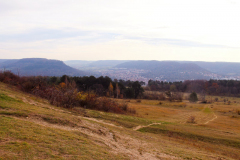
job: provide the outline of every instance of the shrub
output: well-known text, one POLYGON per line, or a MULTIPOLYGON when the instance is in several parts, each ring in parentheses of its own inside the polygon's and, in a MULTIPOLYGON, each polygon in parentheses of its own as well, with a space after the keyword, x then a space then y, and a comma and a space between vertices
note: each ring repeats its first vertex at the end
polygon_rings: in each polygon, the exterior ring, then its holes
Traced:
POLYGON ((189 101, 192 102, 197 102, 198 100, 197 94, 194 92, 192 92, 189 97, 189 101))
POLYGON ((200 102, 204 104, 208 103, 208 101, 206 100, 203 101, 200 102))
POLYGON ((183 98, 183 94, 182 93, 174 92, 167 91, 166 93, 165 91, 165 93, 168 98, 168 99, 170 102, 175 101, 182 102, 183 98))
POLYGON ((187 121, 189 123, 196 123, 195 120, 195 116, 190 116, 187 121))
POLYGON ((162 93, 158 95, 158 100, 165 100, 166 98, 164 94, 162 93))
POLYGON ((141 103, 141 99, 137 99, 139 100, 136 100, 136 102, 141 103))
POLYGON ((183 94, 181 93, 174 93, 172 97, 173 97, 173 99, 177 101, 182 102, 183 98, 183 94))
POLYGON ((143 95, 143 99, 156 100, 165 100, 166 98, 164 94, 163 93, 157 94, 148 94, 150 93, 146 94, 143 95))
POLYGON ((180 103, 179 107, 184 107, 185 108, 187 106, 186 103, 180 103))
POLYGON ((239 116, 240 114, 240 110, 236 110, 236 112, 239 116))
POLYGON ((0 81, 5 83, 13 85, 17 85, 20 79, 20 77, 14 74, 10 71, 2 71, 4 72, 0 72, 0 81))
MULTIPOLYGON (((101 110, 106 112, 121 113, 128 112, 128 107, 127 103, 118 103, 113 100, 110 99, 106 97, 101 97, 97 98, 96 102, 90 107, 92 107, 91 109, 101 110)), ((131 110, 130 110, 131 112, 133 111, 131 110)))

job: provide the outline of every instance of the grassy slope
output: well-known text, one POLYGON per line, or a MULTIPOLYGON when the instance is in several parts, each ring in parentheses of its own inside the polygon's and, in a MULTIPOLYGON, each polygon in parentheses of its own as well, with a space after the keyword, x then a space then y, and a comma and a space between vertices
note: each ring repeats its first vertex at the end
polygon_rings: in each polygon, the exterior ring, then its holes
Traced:
POLYGON ((34 102, 31 96, 20 93, 10 90, 4 85, 0 84, 1 89, 0 92, 0 159, 66 159, 108 159, 125 158, 117 154, 109 153, 109 148, 106 146, 99 146, 88 138, 88 135, 80 132, 64 128, 64 126, 68 126, 74 128, 81 125, 81 119, 75 116, 71 116, 67 111, 63 112, 57 111, 54 107, 50 106, 44 102, 38 102, 43 105, 35 105, 23 102, 23 100, 26 100, 25 95, 30 101, 34 102), (59 125, 59 127, 52 127, 51 124, 59 125))
POLYGON ((225 105, 219 97, 219 102, 210 105, 194 104, 186 102, 176 103, 171 103, 164 101, 160 106, 159 101, 142 100, 140 104, 133 100, 128 102, 130 107, 137 109, 137 115, 121 115, 89 110, 73 110, 71 111, 49 105, 46 101, 20 92, 14 88, 10 88, 4 84, 0 83, 0 159, 192 159, 216 159, 221 157, 223 159, 240 159, 240 130, 239 125, 240 117, 234 111, 239 108, 239 104, 240 100, 235 98, 236 103, 229 105, 225 105), (196 124, 185 123, 192 114, 196 117, 196 124), (154 123, 162 123, 159 125, 150 125, 154 123), (135 127, 139 131, 134 131, 135 127), (214 119, 215 114, 218 118, 214 119), (205 124, 208 120, 210 122, 205 124))

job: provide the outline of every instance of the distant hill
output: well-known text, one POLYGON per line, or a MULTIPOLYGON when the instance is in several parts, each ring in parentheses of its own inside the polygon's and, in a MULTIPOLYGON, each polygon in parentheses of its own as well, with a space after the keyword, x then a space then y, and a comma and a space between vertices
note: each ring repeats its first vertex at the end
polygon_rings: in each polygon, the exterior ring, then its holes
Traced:
POLYGON ((7 59, 0 59, 0 64, 3 62, 9 60, 7 59))
POLYGON ((92 61, 76 60, 67 60, 69 61, 64 61, 64 63, 74 68, 79 69, 83 68, 89 70, 87 69, 97 68, 99 69, 110 68, 122 63, 129 62, 129 60, 104 60, 92 61))
POLYGON ((91 61, 79 60, 67 60, 69 61, 64 61, 65 64, 69 66, 74 68, 78 69, 82 70, 81 69, 89 66, 89 64, 90 64, 95 61, 91 61))
POLYGON ((100 61, 96 61, 89 64, 89 67, 113 67, 119 64, 125 63, 126 62, 130 62, 127 60, 98 60, 100 61))
POLYGON ((6 68, 6 66, 7 66, 18 61, 20 59, 0 59, 0 68, 6 68))
POLYGON ((64 75, 75 76, 82 76, 87 75, 87 73, 73 68, 68 66, 61 61, 57 60, 50 60, 42 58, 24 58, 26 59, 15 60, 11 60, 3 61, 4 62, 0 63, 0 67, 1 69, 6 68, 4 69, 10 70, 14 73, 18 73, 19 72, 21 76, 30 76, 28 75, 35 76, 39 76, 37 75, 46 76, 60 76, 64 75))
POLYGON ((101 76, 108 76, 112 78, 123 78, 116 75, 126 76, 124 77, 127 78, 132 75, 132 77, 136 77, 141 76, 147 78, 163 80, 170 81, 180 81, 190 79, 203 79, 218 78, 239 79, 240 75, 240 63, 222 62, 212 62, 190 61, 148 61, 140 60, 142 61, 119 60, 100 60, 96 61, 74 60, 65 61, 51 60, 40 58, 29 58, 25 59, 0 59, 0 69, 4 69, 12 70, 12 72, 16 73, 19 71, 21 75, 35 75, 60 76, 66 74, 72 76, 81 76, 88 75, 101 76), (121 69, 139 69, 134 71, 131 71, 131 75, 127 76, 125 72, 123 73, 121 69), (137 70, 144 70, 143 73, 137 70))
POLYGON ((208 75, 212 73, 211 72, 205 69, 204 69, 193 63, 181 63, 173 61, 129 61, 131 62, 127 62, 114 66, 117 68, 137 69, 149 70, 148 71, 147 73, 143 73, 142 76, 154 79, 163 79, 169 81, 174 81, 190 79, 208 79, 212 78, 208 75))
POLYGON ((194 63, 205 69, 206 69, 214 73, 215 73, 228 76, 240 76, 240 63, 226 62, 192 62, 194 63))

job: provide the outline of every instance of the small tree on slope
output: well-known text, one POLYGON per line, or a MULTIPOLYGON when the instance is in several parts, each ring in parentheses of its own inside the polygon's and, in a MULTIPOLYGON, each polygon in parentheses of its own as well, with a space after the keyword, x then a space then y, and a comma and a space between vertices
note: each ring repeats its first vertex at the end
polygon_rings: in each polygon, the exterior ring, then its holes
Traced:
POLYGON ((197 102, 198 100, 197 94, 194 92, 192 92, 189 97, 189 101, 192 102, 197 102))

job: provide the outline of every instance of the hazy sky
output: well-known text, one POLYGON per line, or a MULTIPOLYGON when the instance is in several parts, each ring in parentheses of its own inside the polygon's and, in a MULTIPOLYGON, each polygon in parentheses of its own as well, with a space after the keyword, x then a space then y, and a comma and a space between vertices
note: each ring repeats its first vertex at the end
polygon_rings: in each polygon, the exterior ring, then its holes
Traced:
POLYGON ((0 0, 0 59, 26 58, 35 57, 64 60, 102 60, 106 59, 137 60, 172 60, 227 61, 240 62, 240 2, 236 0, 20 0, 0 0))

